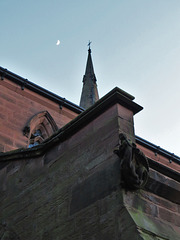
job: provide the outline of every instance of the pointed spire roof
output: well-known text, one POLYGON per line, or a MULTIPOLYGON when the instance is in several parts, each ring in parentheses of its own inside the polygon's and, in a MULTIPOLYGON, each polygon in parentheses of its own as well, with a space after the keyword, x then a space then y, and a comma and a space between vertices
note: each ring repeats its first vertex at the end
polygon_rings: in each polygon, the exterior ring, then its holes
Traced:
POLYGON ((91 54, 90 42, 89 43, 88 55, 86 67, 85 74, 83 78, 83 87, 81 96, 80 105, 82 108, 86 109, 93 105, 99 98, 96 81, 97 81, 96 78, 94 71, 92 59, 91 54))

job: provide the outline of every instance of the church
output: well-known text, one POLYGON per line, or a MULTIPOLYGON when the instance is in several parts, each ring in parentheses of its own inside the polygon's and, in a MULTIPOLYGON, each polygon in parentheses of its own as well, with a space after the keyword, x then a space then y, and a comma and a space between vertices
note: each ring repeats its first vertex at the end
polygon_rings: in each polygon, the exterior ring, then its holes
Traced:
POLYGON ((143 107, 136 103, 134 97, 130 94, 117 87, 113 89, 106 95, 99 99, 96 76, 94 72, 91 49, 89 45, 86 67, 83 82, 80 104, 79 106, 0 66, 0 189, 0 240, 32 240, 111 240, 130 240, 134 239, 157 240, 180 240, 180 157, 173 154, 136 135, 134 129, 134 115, 143 110, 143 107))

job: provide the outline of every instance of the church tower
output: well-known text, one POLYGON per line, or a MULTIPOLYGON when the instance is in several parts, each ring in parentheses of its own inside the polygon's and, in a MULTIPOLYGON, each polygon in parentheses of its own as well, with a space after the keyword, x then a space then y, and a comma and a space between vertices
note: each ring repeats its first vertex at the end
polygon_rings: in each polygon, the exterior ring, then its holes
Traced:
POLYGON ((91 54, 90 41, 89 43, 88 56, 87 61, 85 74, 83 78, 83 86, 80 103, 80 107, 86 109, 93 105, 99 98, 96 81, 97 81, 96 78, 94 71, 91 54))

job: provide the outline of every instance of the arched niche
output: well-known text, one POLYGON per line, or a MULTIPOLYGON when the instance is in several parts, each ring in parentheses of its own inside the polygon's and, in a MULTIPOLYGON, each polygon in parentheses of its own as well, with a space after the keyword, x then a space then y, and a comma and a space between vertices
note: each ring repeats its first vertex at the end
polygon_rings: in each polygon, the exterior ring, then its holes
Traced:
POLYGON ((29 120, 27 124, 24 128, 23 130, 23 134, 28 138, 28 148, 30 148, 40 144, 41 143, 46 139, 49 137, 58 130, 58 128, 54 120, 47 110, 42 112, 40 112, 35 115, 29 120))

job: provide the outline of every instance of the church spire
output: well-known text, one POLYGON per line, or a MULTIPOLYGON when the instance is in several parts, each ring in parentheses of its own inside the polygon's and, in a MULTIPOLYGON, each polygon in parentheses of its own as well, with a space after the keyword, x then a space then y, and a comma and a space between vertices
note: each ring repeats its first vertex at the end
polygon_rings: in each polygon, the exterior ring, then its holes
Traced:
POLYGON ((94 71, 91 54, 91 50, 90 46, 91 42, 89 42, 88 47, 89 45, 88 54, 88 55, 86 67, 85 74, 83 78, 83 87, 81 96, 80 105, 82 108, 86 109, 93 105, 99 98, 96 81, 97 81, 96 78, 94 71))

